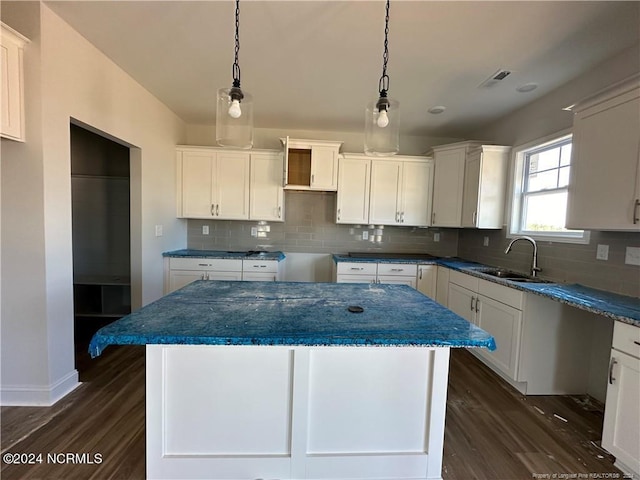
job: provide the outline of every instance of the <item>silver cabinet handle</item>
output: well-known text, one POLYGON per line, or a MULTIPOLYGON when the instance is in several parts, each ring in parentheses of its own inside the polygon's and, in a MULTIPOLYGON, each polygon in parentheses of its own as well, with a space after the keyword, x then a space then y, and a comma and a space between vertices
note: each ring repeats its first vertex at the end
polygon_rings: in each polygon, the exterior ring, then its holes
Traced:
POLYGON ((394 272, 401 272, 405 270, 402 268, 392 268, 391 271, 394 272))
POLYGON ((211 215, 213 216, 215 215, 214 210, 214 204, 211 204, 211 215))
POLYGON ((278 218, 281 218, 281 214, 282 208, 281 206, 278 206, 278 212, 277 214, 278 218))
POLYGON ((640 218, 637 216, 637 212, 638 208, 640 205, 640 199, 636 199, 634 204, 633 217, 633 223, 634 225, 640 222, 640 218))
POLYGON ((419 279, 421 280, 423 277, 423 270, 421 267, 419 270, 419 279))
POLYGON ((341 218, 340 219, 341 213, 341 209, 338 209, 337 212, 337 219, 340 220, 341 218))
POLYGON ((311 184, 313 185, 315 181, 315 176, 313 173, 311 176, 311 184))
POLYGON ((401 212, 400 215, 400 223, 404 223, 404 212, 401 212))
POLYGON ((475 227, 477 224, 477 211, 475 211, 474 210, 472 219, 472 223, 475 227))
POLYGON ((609 384, 613 384, 615 380, 615 379, 613 376, 613 372, 614 366, 618 363, 616 359, 613 356, 610 361, 609 372, 609 384))
POLYGON ((479 312, 480 302, 479 298, 476 298, 475 312, 477 313, 479 312))
POLYGON ((471 297, 471 301, 470 310, 473 311, 475 310, 475 297, 471 297))
POLYGON ((361 267, 351 267, 350 270, 359 271, 363 270, 365 268, 361 267))
POLYGON ((219 204, 216 204, 216 216, 219 216, 219 204))
POLYGON ((208 266, 208 264, 204 263, 199 263, 198 266, 208 266))
POLYGON ((434 212, 432 212, 432 224, 436 223, 435 222, 436 213, 434 212))
POLYGON ((203 274, 205 273, 201 274, 201 280, 205 280, 205 274, 203 274))

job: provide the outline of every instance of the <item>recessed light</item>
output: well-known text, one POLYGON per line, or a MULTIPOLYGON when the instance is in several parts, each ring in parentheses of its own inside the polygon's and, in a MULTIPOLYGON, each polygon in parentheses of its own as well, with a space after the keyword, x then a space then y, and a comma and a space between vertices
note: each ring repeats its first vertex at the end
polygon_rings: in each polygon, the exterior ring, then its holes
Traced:
POLYGON ((521 93, 525 93, 530 92, 536 89, 539 86, 535 83, 526 83, 516 88, 516 92, 517 91, 521 93))
POLYGON ((428 109, 429 114, 430 113, 436 115, 434 114, 439 114, 443 113, 446 109, 446 107, 444 106, 434 106, 428 109))

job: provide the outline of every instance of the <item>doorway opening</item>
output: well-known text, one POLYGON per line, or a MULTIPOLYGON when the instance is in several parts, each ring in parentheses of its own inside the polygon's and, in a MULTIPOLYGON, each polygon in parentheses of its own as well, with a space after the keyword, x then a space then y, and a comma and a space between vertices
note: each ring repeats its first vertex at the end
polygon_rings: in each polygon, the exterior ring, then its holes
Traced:
POLYGON ((71 154, 72 231, 73 255, 75 366, 81 378, 89 360, 88 345, 91 338, 98 329, 131 312, 130 158, 129 148, 77 125, 70 124, 71 154))

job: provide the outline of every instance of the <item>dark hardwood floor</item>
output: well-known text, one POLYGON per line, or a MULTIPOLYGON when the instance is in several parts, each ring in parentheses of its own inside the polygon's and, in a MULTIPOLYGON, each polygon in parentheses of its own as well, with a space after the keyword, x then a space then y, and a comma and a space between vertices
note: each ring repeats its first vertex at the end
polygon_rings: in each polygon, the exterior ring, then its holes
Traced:
MULTIPOLYGON (((557 474, 556 478, 594 478, 593 473, 613 473, 623 476, 613 465, 613 458, 599 448, 603 416, 602 405, 585 396, 522 396, 489 370, 467 351, 452 349, 443 468, 443 478, 454 480, 529 480, 545 474, 557 474)), ((109 347, 101 357, 91 360, 80 355, 78 364, 83 384, 52 408, 3 407, 0 412, 2 424, 1 452, 44 454, 43 463, 23 466, 2 464, 1 476, 2 480, 73 479, 84 480, 145 479, 145 370, 144 347, 128 346, 124 347, 109 347), (93 464, 47 463, 46 453, 85 453, 94 460, 93 464), (101 454, 99 464, 95 454, 101 454)))

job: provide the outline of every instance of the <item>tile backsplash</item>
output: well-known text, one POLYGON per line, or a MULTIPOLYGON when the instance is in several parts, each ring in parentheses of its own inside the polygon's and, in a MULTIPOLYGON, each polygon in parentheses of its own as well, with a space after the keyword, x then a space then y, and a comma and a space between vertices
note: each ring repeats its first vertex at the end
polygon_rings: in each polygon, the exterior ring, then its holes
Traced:
POLYGON ((256 221, 192 220, 188 220, 188 248, 220 250, 279 250, 287 252, 322 253, 340 253, 369 251, 403 253, 427 253, 438 256, 456 256, 458 248, 458 231, 409 227, 344 225, 335 223, 336 194, 328 192, 285 191, 285 222, 267 222, 268 230, 265 237, 252 237, 251 228, 263 226, 256 221), (202 226, 209 226, 209 235, 203 235, 202 226), (434 232, 438 232, 440 237, 438 242, 434 241, 434 232), (367 240, 363 240, 363 232, 366 232, 367 240))
MULTIPOLYGON (((438 256, 457 256, 470 260, 523 272, 529 272, 531 260, 531 245, 519 242, 507 256, 504 251, 509 242, 504 230, 447 229, 335 224, 336 194, 328 192, 285 191, 285 222, 269 222, 264 226, 255 221, 188 220, 188 248, 220 250, 277 250, 294 253, 340 253, 369 251, 403 253, 427 253, 438 256), (268 230, 263 238, 250 235, 252 228, 265 226, 268 230), (209 235, 202 234, 203 226, 209 226, 209 235), (363 240, 363 232, 367 232, 368 240, 363 240), (489 246, 484 246, 485 236, 489 241, 489 246), (437 232, 440 241, 433 241, 437 232)), ((640 296, 640 267, 624 264, 626 247, 640 247, 640 233, 598 232, 593 231, 589 245, 539 242, 538 260, 542 270, 541 277, 561 282, 574 283, 636 297, 640 296), (597 244, 609 245, 609 260, 596 260, 597 244)))
MULTIPOLYGON (((541 278, 567 283, 579 283, 586 286, 636 297, 640 296, 640 267, 632 265, 625 264, 626 247, 640 247, 640 233, 628 232, 604 232, 592 231, 589 245, 548 242, 538 242, 538 263, 542 270, 540 274, 541 278), (596 253, 598 244, 609 246, 608 260, 596 260, 596 253)), ((459 233, 458 256, 463 258, 495 266, 503 267, 522 272, 529 272, 531 266, 532 248, 528 242, 519 242, 514 245, 512 250, 507 256, 504 252, 511 239, 505 237, 505 229, 496 231, 463 229, 459 233), (488 236, 489 246, 484 246, 484 238, 488 236)))

